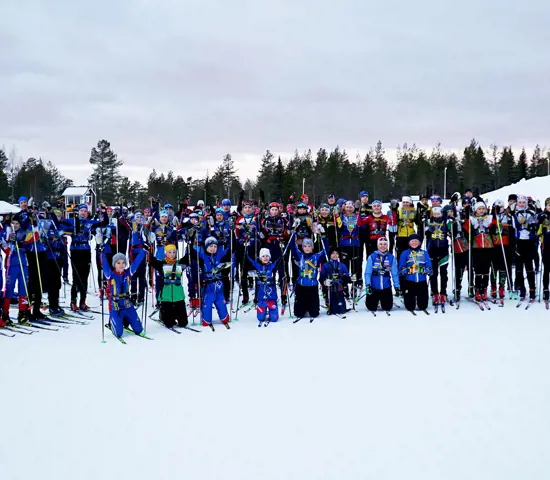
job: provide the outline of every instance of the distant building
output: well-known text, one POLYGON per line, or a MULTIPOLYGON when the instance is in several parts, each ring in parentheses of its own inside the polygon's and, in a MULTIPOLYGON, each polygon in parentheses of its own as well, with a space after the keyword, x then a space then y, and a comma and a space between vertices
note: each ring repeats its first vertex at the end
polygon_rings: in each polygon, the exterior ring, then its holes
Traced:
POLYGON ((68 218, 77 213, 79 205, 84 204, 88 205, 90 212, 94 212, 94 206, 96 202, 96 194, 90 186, 70 186, 62 193, 64 200, 66 217, 68 218))

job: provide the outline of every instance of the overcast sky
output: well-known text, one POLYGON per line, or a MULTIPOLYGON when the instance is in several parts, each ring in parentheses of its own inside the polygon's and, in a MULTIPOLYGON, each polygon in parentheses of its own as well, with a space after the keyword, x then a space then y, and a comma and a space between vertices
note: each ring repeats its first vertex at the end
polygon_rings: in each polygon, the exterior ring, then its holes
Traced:
POLYGON ((550 4, 545 0, 412 1, 322 0, 222 0, 98 0, 91 2, 48 0, 0 0, 0 144, 9 152, 14 145, 20 157, 40 156, 57 164, 64 174, 82 184, 91 171, 88 155, 99 139, 106 138, 125 163, 122 174, 143 181, 153 168, 187 176, 202 176, 207 169, 213 172, 227 151, 234 156, 242 179, 256 175, 259 159, 266 149, 289 156, 295 149, 345 147, 353 158, 381 139, 388 150, 404 142, 430 148, 439 140, 445 149, 462 148, 474 136, 483 143, 511 144, 515 147, 550 144, 550 4))

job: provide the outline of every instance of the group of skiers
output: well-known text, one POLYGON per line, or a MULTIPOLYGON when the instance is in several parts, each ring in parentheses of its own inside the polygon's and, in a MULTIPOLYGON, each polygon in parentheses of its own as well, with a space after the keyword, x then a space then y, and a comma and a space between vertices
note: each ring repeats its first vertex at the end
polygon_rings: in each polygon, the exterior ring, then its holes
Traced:
POLYGON ((280 306, 284 310, 291 301, 296 322, 308 315, 312 322, 320 313, 322 297, 328 314, 343 315, 364 296, 368 311, 393 309, 395 296, 402 297, 407 311, 426 310, 431 296, 434 309, 450 303, 459 305, 465 272, 468 280, 468 299, 487 309, 489 298, 503 305, 507 291, 534 302, 537 290, 536 272, 542 267, 542 295, 548 309, 550 260, 550 228, 550 197, 542 205, 529 197, 510 194, 507 205, 501 199, 489 206, 469 190, 462 195, 455 193, 444 207, 441 196, 423 197, 415 206, 410 196, 392 200, 385 212, 381 200, 369 201, 368 191, 360 191, 357 200, 344 200, 329 194, 325 202, 313 207, 306 194, 290 196, 287 203, 245 200, 242 191, 235 211, 227 198, 210 208, 201 200, 191 207, 188 199, 177 206, 153 201, 141 210, 130 204, 111 208, 101 203, 94 213, 83 203, 70 218, 44 201, 39 207, 30 199, 19 197, 20 213, 5 217, 0 228, 0 243, 6 256, 0 327, 12 325, 8 307, 18 299, 18 322, 31 325, 47 317, 41 312, 46 292, 50 318, 86 312, 89 275, 95 266, 99 297, 108 299, 110 329, 119 339, 126 329, 145 336, 136 308, 147 303, 147 291, 152 290, 151 306, 159 310, 159 322, 173 330, 177 327, 188 328, 188 315, 199 316, 203 326, 212 328, 212 311, 215 306, 220 322, 227 327, 239 310, 256 308, 259 325, 278 321, 280 306), (69 264, 72 271, 69 313, 60 306, 59 295, 63 282, 68 282, 69 264), (455 265, 450 298, 448 268, 451 262, 455 265), (233 290, 240 288, 235 306, 233 290))

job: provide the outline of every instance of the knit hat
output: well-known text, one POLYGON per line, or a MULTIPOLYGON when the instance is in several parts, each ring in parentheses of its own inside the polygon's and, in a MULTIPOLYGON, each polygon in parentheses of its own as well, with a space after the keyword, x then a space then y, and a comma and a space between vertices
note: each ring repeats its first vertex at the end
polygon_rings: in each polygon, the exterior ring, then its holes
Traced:
POLYGON ((350 201, 352 200, 347 200, 349 201, 346 201, 344 205, 347 207, 347 206, 351 206, 351 207, 355 208, 354 202, 350 201))
POLYGON ((222 215, 224 214, 224 210, 222 208, 218 208, 215 210, 215 214, 222 214, 222 215))
POLYGON ((411 234, 408 238, 408 241, 411 242, 413 240, 419 240, 420 242, 420 236, 416 233, 411 234))
POLYGON ((259 258, 262 258, 264 256, 268 256, 271 260, 271 254, 269 249, 265 248, 261 248, 259 254, 259 258))
POLYGON ((381 242, 382 243, 388 243, 388 241, 386 237, 382 237, 378 238, 377 242, 377 246, 379 246, 381 242))
POLYGON ((88 205, 86 204, 80 204, 78 207, 79 211, 80 209, 84 209, 88 210, 88 205))
POLYGON ((328 204, 324 203, 322 203, 319 208, 319 210, 324 209, 322 208, 329 209, 330 211, 330 206, 328 204))
POLYGON ((508 197, 508 201, 517 201, 517 194, 510 194, 508 197))
POLYGON ((436 214, 441 215, 442 213, 442 208, 437 206, 438 207, 432 207, 431 212, 432 210, 432 214, 436 214))
POLYGON ((123 260, 126 266, 127 264, 128 266, 128 261, 126 256, 125 255, 121 253, 118 253, 113 256, 112 263, 113 268, 114 268, 117 262, 121 260, 123 260))
POLYGON ((382 205, 382 202, 379 200, 374 200, 371 205, 371 206, 377 204, 382 205))
POLYGON ((335 252, 339 254, 340 254, 339 248, 334 246, 330 248, 330 255, 333 255, 331 254, 335 252))
POLYGON ((405 202, 412 203, 412 200, 410 196, 403 196, 402 198, 402 202, 405 202))
POLYGON ((369 193, 368 195, 368 191, 361 191, 360 193, 360 197, 367 196, 368 198, 369 193))
POLYGON ((231 202, 230 200, 226 198, 227 199, 223 199, 221 203, 222 206, 231 206, 231 202))
POLYGON ((313 247, 313 243, 312 239, 308 238, 304 238, 306 239, 303 239, 302 246, 308 246, 313 247))
POLYGON ((550 205, 550 197, 549 197, 545 199, 545 206, 550 205))
POLYGON ((164 216, 168 217, 169 216, 167 211, 165 210, 161 210, 159 215, 160 217, 164 216))
POLYGON ((19 197, 18 202, 19 203, 23 202, 24 201, 28 201, 28 198, 24 196, 20 196, 22 197, 19 197))
POLYGON ((487 207, 484 201, 477 201, 474 206, 475 210, 476 210, 481 207, 483 207, 487 208, 487 207))
POLYGON ((164 247, 164 251, 165 253, 171 251, 176 251, 177 249, 175 245, 173 244, 169 244, 164 247))
POLYGON ((217 239, 214 237, 208 237, 205 241, 205 248, 208 248, 209 246, 214 244, 217 245, 218 243, 217 239))

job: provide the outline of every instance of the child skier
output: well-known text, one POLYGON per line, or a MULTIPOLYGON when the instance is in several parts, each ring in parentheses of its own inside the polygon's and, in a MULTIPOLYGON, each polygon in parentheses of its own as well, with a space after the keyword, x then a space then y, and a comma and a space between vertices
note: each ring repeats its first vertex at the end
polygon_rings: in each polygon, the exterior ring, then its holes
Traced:
POLYGON ((393 254, 389 252, 389 241, 384 237, 380 237, 377 241, 377 250, 368 257, 365 275, 366 296, 365 305, 369 311, 374 312, 377 310, 379 304, 384 311, 389 312, 393 307, 392 281, 395 289, 396 296, 400 296, 401 294, 397 262, 393 254))
POLYGON ((201 260, 201 280, 203 293, 201 310, 202 314, 202 326, 207 326, 214 330, 212 323, 212 306, 215 305, 221 322, 229 329, 229 316, 224 298, 223 281, 224 269, 231 267, 231 263, 225 263, 221 260, 229 257, 230 252, 228 248, 218 248, 217 240, 213 237, 208 237, 205 241, 205 251, 199 249, 199 256, 201 260))
POLYGON ((188 319, 185 301, 185 295, 182 280, 182 276, 186 266, 189 262, 189 255, 185 256, 178 261, 177 256, 177 247, 173 244, 169 244, 164 247, 164 260, 159 260, 152 257, 151 262, 153 267, 161 279, 160 292, 158 299, 159 313, 159 318, 167 328, 173 328, 176 324, 181 327, 185 328, 188 324, 188 319))
POLYGON ((338 315, 348 312, 344 292, 344 287, 351 282, 351 278, 349 272, 344 264, 340 262, 339 252, 337 248, 332 248, 329 261, 323 263, 321 270, 320 279, 321 283, 326 287, 327 305, 327 315, 335 314, 338 315))
POLYGON ((131 286, 131 277, 136 271, 146 255, 145 251, 141 250, 128 268, 128 259, 123 253, 118 253, 113 256, 112 263, 112 269, 108 262, 107 254, 110 249, 107 244, 102 253, 102 267, 107 283, 106 292, 109 304, 109 322, 113 335, 118 338, 122 337, 124 330, 125 321, 129 323, 133 331, 136 335, 145 336, 142 325, 135 308, 130 298, 131 286))
POLYGON ((323 241, 325 246, 322 252, 313 253, 313 241, 309 238, 302 239, 302 246, 303 252, 300 251, 296 243, 296 237, 292 236, 290 243, 293 258, 298 270, 298 276, 296 282, 295 292, 294 314, 298 321, 308 313, 311 318, 310 321, 319 316, 319 311, 318 274, 320 259, 327 254, 325 252, 326 246, 326 239, 323 241))
POLYGON ((433 274, 432 264, 428 253, 420 248, 421 245, 420 236, 415 233, 409 236, 409 248, 402 253, 399 260, 399 275, 404 278, 401 281, 401 286, 403 291, 405 308, 412 312, 417 308, 424 311, 428 307, 429 298, 427 280, 427 276, 433 274))
POLYGON ((282 260, 282 256, 274 263, 271 262, 271 251, 265 247, 260 250, 259 261, 258 263, 249 256, 248 259, 257 272, 256 277, 256 297, 258 302, 256 308, 259 325, 260 327, 264 321, 266 326, 271 322, 277 322, 279 318, 277 289, 274 276, 282 260))
POLYGON ((427 249, 433 266, 434 272, 430 277, 431 292, 433 297, 433 304, 436 310, 442 305, 443 310, 447 299, 446 292, 448 280, 449 248, 449 243, 448 239, 449 231, 446 221, 443 216, 442 209, 439 205, 431 208, 430 215, 426 221, 426 227, 427 249), (440 285, 438 281, 440 278, 440 285))
POLYGON ((549 309, 550 299, 549 285, 550 277, 550 197, 545 200, 545 210, 539 215, 538 222, 538 234, 541 240, 542 250, 542 262, 544 270, 542 275, 543 297, 547 311, 549 309))
POLYGON ((487 302, 487 289, 489 282, 490 267, 494 250, 493 239, 496 232, 496 226, 494 218, 488 214, 486 205, 483 201, 479 201, 474 204, 473 214, 469 216, 464 226, 468 234, 472 256, 472 265, 475 276, 475 303, 487 302))

